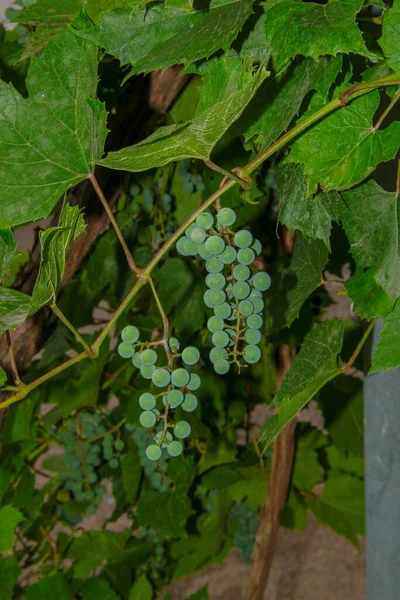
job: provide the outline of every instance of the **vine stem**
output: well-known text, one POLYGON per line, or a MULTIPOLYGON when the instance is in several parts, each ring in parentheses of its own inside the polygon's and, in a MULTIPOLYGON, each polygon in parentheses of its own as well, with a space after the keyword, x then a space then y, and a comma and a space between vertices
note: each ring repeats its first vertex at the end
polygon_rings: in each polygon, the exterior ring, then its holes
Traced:
POLYGON ((374 318, 369 324, 367 328, 364 333, 364 334, 356 348, 350 358, 345 365, 338 369, 338 374, 344 373, 348 371, 354 363, 361 351, 373 328, 378 318, 374 318))
POLYGON ((50 306, 54 313, 64 324, 73 334, 80 343, 88 356, 94 358, 96 354, 85 341, 83 338, 68 319, 63 313, 58 306, 54 304, 54 305, 50 306))
MULTIPOLYGON (((285 147, 287 143, 295 138, 301 133, 332 112, 345 106, 351 98, 358 97, 378 88, 395 85, 400 85, 400 79, 395 76, 390 76, 379 80, 353 85, 336 99, 333 100, 287 132, 247 164, 240 172, 249 175, 257 169, 262 163, 276 152, 285 147)), ((236 182, 230 178, 215 192, 194 212, 186 220, 165 243, 154 256, 145 269, 141 270, 133 263, 132 268, 138 275, 138 279, 131 290, 105 326, 91 347, 93 352, 98 353, 100 347, 117 321, 143 286, 147 283, 152 271, 183 234, 189 225, 195 221, 198 215, 215 203, 221 196, 234 186, 236 182)), ((14 395, 0 403, 0 410, 25 398, 28 393, 61 372, 89 356, 86 351, 62 364, 27 385, 14 395)), ((131 256, 116 222, 93 173, 89 178, 112 222, 123 247, 128 251, 127 257, 131 256)))
POLYGON ((374 127, 374 130, 378 130, 381 126, 383 122, 391 111, 397 102, 400 98, 400 90, 399 90, 385 110, 383 112, 377 121, 374 127))
POLYGON ((111 222, 118 237, 127 259, 128 264, 131 270, 137 274, 139 274, 140 270, 137 266, 129 249, 123 237, 120 229, 115 219, 112 211, 95 176, 93 172, 89 177, 89 178, 95 191, 107 214, 111 222))
POLYGON ((18 387, 21 383, 16 362, 12 344, 12 342, 9 330, 8 329, 5 333, 7 346, 8 348, 10 359, 11 370, 13 378, 14 384, 18 387))
POLYGON ((169 368, 172 368, 173 360, 171 351, 169 347, 169 322, 161 303, 160 299, 156 290, 152 277, 149 277, 148 282, 152 291, 155 300, 163 323, 163 336, 162 341, 167 358, 169 368))

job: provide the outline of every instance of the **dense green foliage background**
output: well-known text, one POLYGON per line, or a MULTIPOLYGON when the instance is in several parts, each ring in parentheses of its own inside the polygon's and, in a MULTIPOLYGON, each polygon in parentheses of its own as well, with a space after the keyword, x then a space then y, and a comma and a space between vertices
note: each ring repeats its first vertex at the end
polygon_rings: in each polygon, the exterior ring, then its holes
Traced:
MULTIPOLYGON (((42 318, 46 320, 46 342, 20 380, 8 358, 0 370, 1 408, 9 407, 2 428, 0 463, 0 583, 2 598, 150 600, 170 582, 223 559, 237 546, 250 563, 260 512, 267 489, 273 440, 312 398, 323 427, 299 422, 290 489, 280 520, 285 527, 305 529, 309 511, 356 546, 364 530, 362 377, 367 368, 361 350, 376 319, 382 316, 385 327, 372 362, 371 372, 399 366, 399 177, 396 164, 382 184, 378 165, 396 159, 400 144, 400 125, 391 111, 400 95, 400 1, 331 0, 327 3, 292 0, 265 2, 234 0, 144 2, 139 0, 24 0, 10 16, 18 27, 0 34, 0 331, 5 345, 42 318), (255 265, 271 275, 272 287, 266 292, 261 363, 218 377, 209 361, 210 339, 205 323, 212 312, 204 303, 204 260, 178 255, 174 244, 199 213, 217 200, 237 211, 236 227, 249 227, 264 248, 255 265), (130 361, 123 361, 116 351, 116 338, 127 324, 135 324, 145 342, 162 337, 161 313, 147 282, 151 275, 173 336, 201 350, 199 408, 185 416, 192 430, 181 457, 148 462, 144 450, 155 434, 140 427, 138 397, 150 387, 130 361), (78 207, 79 190, 94 183, 94 168, 101 182, 106 168, 123 173, 114 185, 114 217, 140 274, 131 270, 113 228, 96 238, 68 286, 62 286, 66 267, 87 226, 85 201, 78 207), (177 99, 142 138, 125 142, 118 119, 137 87, 144 105, 148 73, 181 64, 188 79, 177 99), (59 220, 40 233, 41 267, 30 293, 20 285, 36 256, 18 252, 14 236, 21 226, 55 214, 59 220), (329 277, 339 281, 352 303, 351 319, 327 318, 333 300, 325 285, 329 277), (278 349, 284 343, 297 355, 278 392, 276 386, 278 349), (264 423, 254 422, 254 407, 272 404, 278 411, 264 423), (74 491, 74 471, 83 471, 86 492, 77 497, 74 491), (84 346, 66 326, 68 321, 79 331, 84 346), (295 237, 292 251, 287 242, 287 232, 295 237), (236 179, 224 177, 235 168, 236 179)), ((191 598, 207 599, 206 588, 191 598)), ((99 188, 99 205, 107 206, 99 188)))

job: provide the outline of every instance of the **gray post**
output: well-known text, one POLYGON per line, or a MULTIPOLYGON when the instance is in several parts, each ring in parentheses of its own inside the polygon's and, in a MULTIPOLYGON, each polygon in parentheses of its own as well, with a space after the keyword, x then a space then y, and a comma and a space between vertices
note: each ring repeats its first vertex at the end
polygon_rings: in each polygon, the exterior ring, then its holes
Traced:
MULTIPOLYGON (((366 480, 367 562, 367 600, 395 600, 400 598, 400 368, 382 373, 377 373, 367 377, 365 383, 365 438, 366 480)), ((373 336, 373 347, 375 349, 379 333, 382 329, 382 323, 377 323, 373 336)))

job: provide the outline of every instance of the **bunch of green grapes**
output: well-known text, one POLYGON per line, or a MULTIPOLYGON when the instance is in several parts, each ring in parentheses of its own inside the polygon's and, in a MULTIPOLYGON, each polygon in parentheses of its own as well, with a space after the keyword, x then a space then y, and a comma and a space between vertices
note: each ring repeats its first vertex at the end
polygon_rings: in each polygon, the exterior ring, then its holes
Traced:
POLYGON ((102 451, 101 444, 96 442, 90 443, 92 437, 105 433, 106 429, 101 422, 101 417, 96 413, 82 412, 69 421, 62 431, 56 432, 56 437, 64 446, 64 453, 63 458, 65 466, 64 481, 64 486, 72 495, 76 501, 86 503, 86 511, 87 515, 94 514, 101 503, 106 490, 99 482, 98 469, 102 464, 102 451))
POLYGON ((133 365, 139 369, 142 377, 151 381, 152 385, 151 391, 142 393, 139 399, 139 404, 143 411, 140 416, 140 423, 144 428, 156 430, 159 423, 163 423, 163 430, 155 432, 154 443, 149 445, 146 450, 146 455, 149 460, 156 461, 161 458, 163 448, 172 457, 177 457, 182 453, 183 447, 181 441, 189 436, 191 429, 190 424, 183 420, 173 423, 169 422, 168 417, 173 410, 179 406, 186 412, 192 412, 197 408, 198 402, 197 398, 192 392, 199 388, 201 381, 198 375, 189 371, 200 359, 199 349, 189 345, 179 354, 180 342, 175 338, 170 338, 168 344, 168 364, 160 367, 155 366, 158 359, 157 352, 149 346, 161 345, 159 342, 140 343, 139 338, 139 330, 133 326, 126 326, 122 332, 122 340, 117 349, 121 357, 132 360, 133 365), (175 362, 179 358, 185 367, 176 367, 175 362))
POLYGON ((132 423, 127 423, 125 427, 130 433, 138 449, 139 457, 139 461, 152 488, 161 492, 167 492, 170 487, 170 481, 166 473, 167 464, 170 457, 168 454, 163 453, 158 461, 149 461, 146 455, 146 449, 153 441, 154 435, 151 430, 147 430, 132 423))
POLYGON ((177 173, 180 178, 183 182, 183 192, 188 193, 202 192, 205 190, 205 186, 202 175, 197 173, 192 173, 189 169, 191 161, 187 159, 180 162, 177 168, 177 173))
POLYGON ((250 231, 243 229, 236 232, 231 229, 236 220, 236 213, 230 208, 223 208, 218 211, 216 220, 210 212, 201 213, 193 224, 188 227, 183 237, 178 240, 177 249, 182 256, 199 256, 206 261, 205 266, 208 273, 205 281, 208 288, 204 295, 205 304, 214 310, 214 314, 208 321, 208 328, 211 334, 213 348, 210 353, 210 358, 217 373, 223 375, 229 371, 231 363, 235 363, 239 369, 246 364, 254 364, 261 359, 261 351, 257 344, 262 340, 260 330, 263 324, 262 314, 264 306, 262 293, 270 287, 271 281, 270 277, 266 272, 256 271, 253 265, 256 256, 260 255, 262 248, 260 240, 254 239, 250 231))
POLYGON ((160 578, 160 571, 167 566, 167 561, 166 552, 163 544, 163 537, 155 530, 149 527, 142 529, 140 533, 140 537, 144 540, 151 543, 155 546, 155 550, 154 554, 150 557, 147 568, 150 569, 150 574, 153 580, 156 580, 160 578))
POLYGON ((236 503, 232 508, 229 515, 237 521, 237 528, 233 536, 232 542, 234 547, 240 548, 243 561, 247 564, 251 564, 251 557, 253 550, 259 521, 259 517, 249 508, 243 503, 236 503))

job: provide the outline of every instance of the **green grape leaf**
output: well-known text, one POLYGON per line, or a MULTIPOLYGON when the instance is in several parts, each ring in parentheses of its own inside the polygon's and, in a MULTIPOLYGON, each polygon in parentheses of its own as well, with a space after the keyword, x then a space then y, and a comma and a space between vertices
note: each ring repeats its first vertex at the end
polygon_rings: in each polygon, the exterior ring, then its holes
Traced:
POLYGON ((269 10, 266 25, 267 44, 271 45, 277 70, 290 59, 299 54, 310 57, 316 60, 323 55, 335 55, 339 53, 353 53, 365 56, 370 55, 364 43, 361 31, 356 25, 355 18, 362 5, 362 0, 330 0, 325 4, 319 4, 294 0, 286 0, 283 7, 279 2, 269 10))
POLYGON ((374 170, 378 163, 387 161, 394 158, 400 145, 400 122, 395 122, 383 130, 375 130, 372 124, 373 118, 380 102, 380 96, 378 90, 349 102, 350 104, 332 113, 311 128, 294 142, 287 161, 294 163, 303 163, 308 180, 308 194, 314 193, 318 185, 325 191, 350 188, 363 180, 374 170))
POLYGON ((291 487, 287 501, 280 514, 280 525, 288 529, 296 529, 302 531, 306 530, 308 518, 308 509, 303 495, 295 489, 291 487))
POLYGON ((62 281, 69 249, 73 241, 85 230, 86 226, 79 207, 69 205, 66 201, 61 212, 57 226, 49 228, 45 231, 40 232, 39 235, 41 246, 41 259, 38 277, 37 277, 32 295, 29 314, 33 314, 46 305, 55 305, 57 300, 57 295, 62 281))
POLYGON ((125 493, 125 499, 128 504, 134 504, 139 488, 141 479, 142 471, 137 452, 130 450, 123 455, 121 463, 121 477, 125 493))
POLYGON ((28 26, 32 29, 28 35, 26 44, 24 44, 21 58, 26 59, 42 51, 49 41, 57 37, 62 30, 78 16, 83 4, 83 0, 38 0, 34 3, 24 7, 13 20, 13 22, 21 23, 28 26))
POLYGON ((197 282, 191 289, 190 294, 182 305, 180 305, 176 312, 174 319, 174 324, 179 334, 191 335, 202 328, 206 314, 206 310, 203 297, 205 290, 204 286, 201 282, 197 282))
POLYGON ((116 169, 131 171, 140 171, 163 165, 186 158, 197 158, 203 160, 209 159, 212 151, 217 142, 234 122, 239 118, 263 81, 267 76, 267 72, 261 67, 247 83, 228 98, 205 111, 197 118, 184 124, 177 124, 161 127, 146 139, 139 143, 116 152, 109 153, 107 157, 98 163, 104 166, 116 169))
POLYGON ((336 378, 322 389, 319 395, 318 404, 322 409, 324 417, 325 426, 336 447, 340 450, 350 452, 356 456, 363 457, 364 451, 363 401, 363 389, 362 382, 358 379, 342 375, 336 378))
POLYGON ((66 30, 51 42, 39 58, 32 61, 27 78, 29 97, 24 99, 13 87, 0 81, 0 194, 2 205, 0 227, 4 228, 48 216, 55 205, 66 190, 88 176, 92 172, 95 160, 101 156, 106 132, 104 107, 99 101, 91 99, 96 95, 97 79, 97 46, 77 36, 70 30, 66 30))
POLYGON ((0 367, 0 387, 4 385, 4 384, 7 380, 7 376, 4 370, 0 367))
POLYGON ((142 574, 135 582, 132 587, 129 593, 129 600, 152 600, 153 596, 153 590, 151 585, 145 574, 142 574))
POLYGON ((339 472, 332 471, 328 475, 322 494, 315 500, 308 501, 308 505, 314 514, 320 524, 328 525, 337 533, 346 537, 354 546, 358 547, 357 535, 362 535, 365 531, 364 518, 365 520, 364 495, 364 483, 358 478, 339 472))
POLYGON ((379 41, 379 43, 383 50, 388 66, 392 68, 396 73, 400 72, 400 5, 399 0, 394 0, 393 5, 389 10, 385 5, 385 11, 383 14, 383 24, 382 35, 379 41))
POLYGON ((114 11, 115 9, 122 8, 126 7, 127 5, 132 8, 142 5, 146 4, 150 0, 86 0, 85 6, 85 10, 87 14, 94 23, 100 20, 100 19, 105 13, 114 11))
POLYGON ((369 320, 376 317, 383 317, 387 315, 392 311, 393 305, 389 297, 380 285, 376 283, 373 268, 366 271, 359 270, 346 282, 345 286, 349 296, 353 303, 353 311, 362 318, 369 320))
POLYGON ((4 333, 7 329, 14 329, 23 323, 27 317, 30 303, 30 297, 16 290, 14 290, 0 286, 0 333, 4 333))
POLYGON ((129 530, 119 533, 105 530, 103 531, 90 531, 83 533, 83 535, 73 540, 68 551, 68 558, 74 561, 74 576, 78 579, 86 579, 95 568, 101 563, 106 560, 112 559, 120 555, 124 550, 127 541, 131 533, 129 530))
POLYGON ((0 229, 0 282, 4 281, 4 277, 8 270, 11 263, 18 254, 16 250, 16 242, 13 235, 12 231, 9 229, 0 229))
POLYGON ((380 334, 376 349, 372 358, 372 365, 370 371, 372 373, 379 371, 384 371, 398 367, 400 364, 400 346, 399 342, 400 330, 400 302, 398 301, 395 306, 394 310, 384 319, 384 329, 380 334))
POLYGON ((227 50, 248 17, 252 12, 252 0, 212 0, 207 8, 193 11, 177 8, 163 4, 153 4, 144 8, 127 6, 106 13, 95 25, 89 20, 80 20, 77 26, 81 35, 93 41, 112 55, 119 59, 122 64, 130 63, 132 67, 131 74, 148 73, 157 69, 164 69, 175 64, 188 65, 196 61, 209 56, 219 49, 227 50))
POLYGON ((67 583, 62 573, 58 573, 40 580, 25 591, 25 596, 27 600, 54 600, 55 597, 58 600, 68 600, 71 598, 67 583))
POLYGON ((317 429, 304 424, 300 424, 297 440, 296 451, 293 469, 292 479, 292 483, 297 489, 312 492, 315 485, 321 481, 322 477, 322 471, 318 459, 317 450, 327 443, 326 437, 317 429))
POLYGON ((179 258, 172 258, 165 262, 161 268, 157 277, 159 285, 158 293, 163 307, 167 314, 176 306, 180 304, 183 299, 188 296, 188 292, 194 284, 193 276, 186 262, 179 258))
POLYGON ((320 240, 308 240, 299 232, 296 237, 293 256, 290 266, 274 275, 271 287, 266 298, 267 313, 266 322, 268 331, 275 331, 291 325, 298 316, 301 308, 306 300, 315 289, 321 285, 323 279, 322 272, 327 262, 328 256, 328 249, 325 243, 320 240))
POLYGON ((330 250, 330 234, 332 221, 339 222, 339 210, 343 200, 336 191, 307 196, 307 182, 303 165, 280 163, 276 170, 276 180, 278 188, 278 200, 280 208, 279 220, 288 227, 289 231, 293 234, 295 230, 300 230, 306 238, 322 239, 330 250))
POLYGON ((357 270, 371 270, 376 283, 387 295, 392 303, 400 296, 400 246, 398 236, 400 221, 398 213, 399 194, 384 191, 374 180, 370 180, 365 183, 353 189, 342 193, 344 201, 340 216, 342 224, 350 244, 351 251, 356 263, 357 270))
POLYGON ((12 550, 16 538, 15 531, 16 527, 24 518, 20 511, 11 505, 5 505, 0 510, 0 553, 8 552, 12 550))
POLYGON ((274 78, 264 82, 256 97, 251 103, 246 112, 252 119, 251 125, 247 129, 245 133, 246 140, 253 138, 260 152, 276 140, 289 126, 293 119, 299 112, 305 96, 311 90, 319 90, 325 100, 342 66, 342 56, 337 57, 322 58, 318 61, 311 59, 303 59, 297 65, 291 64, 274 78))
POLYGON ((337 358, 342 346, 344 330, 344 322, 335 318, 323 322, 312 329, 307 335, 301 348, 276 395, 274 402, 278 407, 278 413, 267 420, 260 432, 260 441, 265 451, 284 428, 296 415, 316 394, 322 387, 338 373, 337 358))
POLYGON ((119 600, 119 596, 112 590, 109 583, 103 579, 95 577, 88 580, 83 587, 81 592, 82 596, 82 600, 97 600, 101 598, 101 600, 119 600))
POLYGON ((344 452, 334 445, 331 445, 324 448, 324 453, 328 461, 330 468, 334 471, 343 471, 354 475, 360 479, 364 479, 365 471, 365 463, 363 454, 357 456, 349 452, 344 452))
POLYGON ((247 20, 237 38, 233 43, 232 47, 236 50, 241 58, 248 57, 252 59, 255 63, 262 63, 267 64, 271 54, 270 47, 266 44, 265 26, 267 18, 267 11, 269 10, 254 3, 254 13, 247 20))
POLYGON ((2 557, 0 564, 0 584, 2 595, 2 600, 13 600, 15 597, 13 593, 14 587, 20 574, 20 569, 17 560, 15 556, 10 556, 6 557, 2 557))

